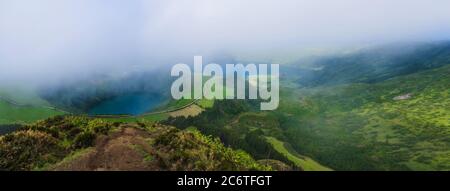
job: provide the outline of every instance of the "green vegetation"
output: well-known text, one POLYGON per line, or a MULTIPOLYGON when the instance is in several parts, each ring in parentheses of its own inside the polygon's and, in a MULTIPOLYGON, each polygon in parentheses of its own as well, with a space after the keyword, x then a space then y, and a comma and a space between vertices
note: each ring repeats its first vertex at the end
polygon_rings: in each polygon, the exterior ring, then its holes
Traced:
POLYGON ((13 85, 9 86, 0 86, 0 98, 2 98, 2 100, 11 100, 20 105, 37 106, 51 106, 49 103, 41 98, 40 97, 33 88, 25 88, 18 84, 14 86, 13 85))
POLYGON ((351 83, 375 83, 399 76, 411 74, 429 69, 437 68, 445 65, 450 62, 450 42, 445 42, 423 43, 404 43, 387 45, 365 49, 349 54, 345 54, 340 56, 326 57, 316 60, 313 65, 316 68, 321 68, 321 70, 314 70, 309 74, 303 75, 296 81, 300 84, 310 87, 321 85, 331 85, 351 83))
POLYGON ((213 107, 194 117, 170 117, 163 123, 173 125, 179 128, 188 130, 195 129, 207 135, 218 137, 225 145, 229 145, 233 148, 245 150, 257 159, 273 159, 281 161, 289 165, 294 169, 302 169, 302 166, 297 166, 285 156, 275 150, 273 146, 266 140, 265 136, 272 136, 284 140, 285 138, 279 125, 277 117, 270 113, 260 113, 252 109, 257 107, 255 103, 248 103, 241 100, 216 100, 213 107))
POLYGON ((189 99, 181 99, 177 100, 172 100, 166 105, 165 105, 163 109, 166 110, 174 109, 182 107, 187 105, 193 102, 195 100, 189 99))
POLYGON ((16 105, 7 101, 0 99, 0 125, 5 124, 24 124, 33 122, 39 120, 58 115, 64 114, 64 112, 56 110, 52 108, 45 106, 41 105, 37 106, 31 105, 16 105))
POLYGON ((100 118, 103 120, 110 122, 129 122, 150 123, 160 121, 168 118, 169 116, 169 115, 165 113, 162 113, 158 114, 154 114, 141 116, 131 117, 123 117, 117 118, 113 117, 107 118, 100 118))
MULTIPOLYGON (((251 156, 244 152, 226 147, 217 139, 205 136, 194 130, 188 131, 182 131, 169 126, 164 126, 153 123, 113 123, 100 119, 90 119, 86 117, 72 116, 59 116, 25 126, 14 132, 0 137, 0 170, 59 170, 63 169, 70 170, 94 170, 107 167, 97 165, 111 162, 109 158, 122 157, 130 157, 131 162, 136 157, 142 157, 137 161, 143 161, 141 169, 164 170, 268 170, 272 168, 257 163, 251 156), (111 152, 104 158, 99 154, 109 151, 103 147, 111 148, 111 152)), ((111 169, 129 169, 126 165, 117 160, 112 160, 111 169)))
MULTIPOLYGON (((381 47, 341 56, 321 58, 301 66, 294 63, 281 68, 280 106, 276 111, 259 111, 259 100, 195 100, 195 108, 171 111, 192 104, 194 100, 172 100, 158 110, 171 112, 133 117, 129 116, 106 116, 102 118, 93 118, 78 116, 60 116, 29 124, 35 121, 64 113, 51 108, 50 104, 32 93, 28 94, 13 88, 7 91, 0 89, 0 128, 0 133, 10 133, 0 138, 0 169, 15 170, 75 169, 80 170, 128 169, 161 170, 361 170, 450 170, 450 43, 433 43, 414 47, 409 45, 381 47), (134 157, 131 163, 120 163, 124 157, 134 157), (105 150, 104 146, 118 149, 105 150)), ((88 106, 90 102, 72 103, 88 106)))
POLYGON ((163 153, 172 153, 162 160, 166 166, 170 166, 170 170, 182 170, 188 168, 193 168, 193 170, 270 170, 270 168, 256 163, 250 155, 243 151, 238 150, 236 151, 224 146, 219 139, 202 135, 199 131, 179 131, 173 128, 172 131, 168 131, 168 133, 155 139, 155 144, 165 146, 163 153), (173 161, 177 161, 177 160, 181 162, 174 163, 173 161))
POLYGON ((289 160, 302 169, 306 171, 329 171, 332 170, 320 164, 308 157, 297 154, 297 153, 285 145, 287 143, 284 143, 272 137, 267 137, 268 142, 272 144, 275 150, 280 153, 284 156, 289 160))
POLYGON ((0 125, 3 124, 24 124, 33 122, 38 120, 45 119, 52 116, 60 115, 64 114, 63 112, 48 108, 43 107, 31 106, 17 106, 7 102, 0 100, 0 125))
POLYGON ((386 80, 382 82, 369 84, 361 83, 302 89, 285 89, 278 112, 286 117, 282 124, 289 142, 298 152, 310 156, 335 169, 346 170, 450 170, 450 156, 450 101, 449 97, 450 91, 448 84, 450 84, 450 65, 386 80), (412 96, 402 100, 395 99, 396 97, 408 94, 412 96))
POLYGON ((24 124, 33 122, 39 120, 45 119, 52 116, 61 115, 65 113, 63 111, 59 111, 54 108, 46 101, 40 98, 35 92, 30 89, 14 87, 0 87, 0 125, 11 124, 24 124))
POLYGON ((408 45, 381 47, 339 57, 325 58, 314 63, 308 63, 310 67, 323 69, 307 71, 307 67, 296 67, 295 63, 289 66, 287 71, 282 69, 283 77, 281 82, 280 105, 277 110, 268 112, 259 112, 251 101, 246 102, 233 100, 216 100, 212 108, 208 109, 199 116, 184 118, 169 118, 164 122, 180 128, 189 128, 193 126, 203 133, 218 137, 227 145, 247 151, 257 159, 269 158, 280 160, 290 165, 299 166, 303 171, 311 167, 298 161, 299 156, 308 156, 326 166, 336 170, 450 170, 450 85, 450 52, 449 43, 432 43, 416 47, 408 45))
POLYGON ((49 164, 57 162, 61 160, 72 152, 78 150, 93 146, 96 136, 102 134, 106 134, 117 124, 113 124, 97 119, 93 120, 83 117, 68 116, 66 117, 58 116, 24 126, 20 129, 12 133, 0 137, 0 169, 13 170, 22 170, 41 169, 49 164))
POLYGON ((212 108, 214 104, 214 100, 202 99, 198 101, 197 104, 198 105, 201 107, 205 109, 212 108))
POLYGON ((21 170, 32 169, 36 167, 42 166, 49 162, 55 162, 60 159, 65 155, 65 150, 62 146, 58 144, 58 140, 48 134, 43 132, 30 130, 20 131, 9 134, 0 138, 0 169, 7 170, 21 170))

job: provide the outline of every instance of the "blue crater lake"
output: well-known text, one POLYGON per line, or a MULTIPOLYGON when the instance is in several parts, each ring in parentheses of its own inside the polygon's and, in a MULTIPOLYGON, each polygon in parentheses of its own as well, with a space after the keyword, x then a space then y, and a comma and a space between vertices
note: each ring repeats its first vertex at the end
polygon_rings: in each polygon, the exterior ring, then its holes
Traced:
POLYGON ((88 114, 93 115, 117 115, 121 114, 136 115, 142 114, 150 111, 161 105, 165 99, 161 96, 154 94, 146 94, 138 93, 136 94, 128 94, 119 96, 109 99, 103 101, 93 107, 89 109, 88 114))

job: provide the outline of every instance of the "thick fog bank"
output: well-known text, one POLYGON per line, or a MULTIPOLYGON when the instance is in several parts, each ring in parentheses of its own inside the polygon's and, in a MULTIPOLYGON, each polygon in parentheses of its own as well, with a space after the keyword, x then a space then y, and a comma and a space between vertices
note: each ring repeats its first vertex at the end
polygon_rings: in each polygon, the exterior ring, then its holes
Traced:
POLYGON ((91 0, 43 0, 39 1, 17 0, 0 0, 0 83, 9 83, 13 81, 38 84, 55 84, 106 76, 125 76, 131 72, 155 70, 181 62, 189 62, 195 54, 206 57, 213 52, 254 52, 296 48, 300 47, 357 46, 375 43, 383 43, 402 40, 426 41, 450 38, 450 22, 449 1, 405 0, 392 1, 388 0, 373 1, 369 0, 308 1, 304 0, 220 0, 216 1, 200 0, 177 1, 173 0, 135 0, 127 1, 113 0, 109 1, 91 0))

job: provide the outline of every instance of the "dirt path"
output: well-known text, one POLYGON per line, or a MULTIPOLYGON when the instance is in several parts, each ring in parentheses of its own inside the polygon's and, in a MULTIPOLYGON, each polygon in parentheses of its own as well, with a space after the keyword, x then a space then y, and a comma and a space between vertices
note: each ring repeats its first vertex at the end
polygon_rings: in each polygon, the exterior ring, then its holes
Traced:
POLYGON ((97 138, 95 148, 94 148, 70 161, 64 161, 56 166, 53 170, 69 170, 82 171, 87 170, 91 171, 122 170, 158 170, 158 162, 152 158, 155 152, 150 145, 153 136, 147 132, 139 129, 134 126, 126 125, 120 128, 120 130, 109 135, 97 138))

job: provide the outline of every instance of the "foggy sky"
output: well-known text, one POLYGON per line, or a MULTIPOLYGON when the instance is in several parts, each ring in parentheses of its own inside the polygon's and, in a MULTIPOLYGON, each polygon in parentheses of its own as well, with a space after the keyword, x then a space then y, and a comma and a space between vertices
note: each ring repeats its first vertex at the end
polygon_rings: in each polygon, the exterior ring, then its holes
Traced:
POLYGON ((157 1, 145 0, 0 0, 0 78, 2 82, 21 79, 36 82, 86 76, 96 73, 118 73, 145 68, 156 68, 161 65, 174 65, 178 57, 193 58, 194 55, 207 55, 215 51, 273 49, 292 47, 303 47, 329 45, 350 45, 398 41, 429 41, 450 39, 450 0, 327 0, 161 0, 157 1))

